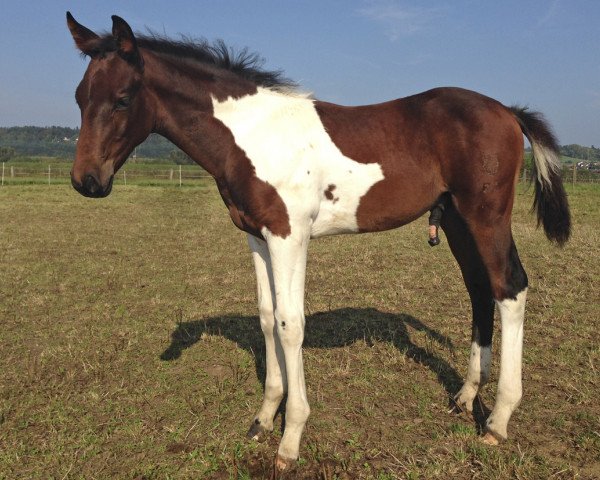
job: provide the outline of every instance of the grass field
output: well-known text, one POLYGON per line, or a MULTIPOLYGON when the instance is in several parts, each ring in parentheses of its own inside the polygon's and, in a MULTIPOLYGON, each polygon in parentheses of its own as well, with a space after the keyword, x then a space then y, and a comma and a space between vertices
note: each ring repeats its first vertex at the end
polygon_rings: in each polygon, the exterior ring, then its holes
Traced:
MULTIPOLYGON (((253 271, 244 235, 233 227, 214 187, 208 184, 190 188, 116 186, 112 195, 100 201, 82 198, 67 185, 4 186, 0 193, 0 479, 268 479, 281 427, 280 415, 272 438, 258 445, 243 438, 261 399, 265 357, 257 316, 253 271)), ((449 413, 449 397, 459 389, 466 370, 470 340, 470 305, 460 274, 445 242, 433 249, 427 245, 425 218, 396 231, 373 235, 332 237, 311 242, 307 280, 305 362, 309 401, 313 410, 303 439, 299 466, 287 478, 352 479, 438 478, 471 479, 600 479, 600 294, 600 186, 567 187, 575 221, 572 241, 562 250, 548 244, 529 212, 533 192, 518 192, 513 233, 530 280, 525 328, 524 399, 509 425, 510 439, 499 447, 488 447, 477 440, 482 416, 493 404, 499 362, 495 354, 491 382, 483 391, 475 417, 449 413)), ((493 351, 500 351, 496 334, 493 351)))

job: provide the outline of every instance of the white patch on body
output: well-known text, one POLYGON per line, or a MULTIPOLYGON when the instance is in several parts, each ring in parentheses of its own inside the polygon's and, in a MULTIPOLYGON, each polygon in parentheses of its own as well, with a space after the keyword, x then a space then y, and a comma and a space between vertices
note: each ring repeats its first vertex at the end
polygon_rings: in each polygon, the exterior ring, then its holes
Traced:
POLYGON ((328 135, 315 109, 313 100, 304 96, 281 93, 260 87, 256 94, 220 102, 213 98, 214 116, 226 125, 233 134, 237 145, 243 149, 255 169, 257 177, 273 186, 284 201, 292 224, 308 217, 312 222, 310 235, 314 238, 325 235, 358 232, 356 213, 360 200, 373 185, 384 178, 380 164, 375 163, 365 164, 357 162, 343 155, 328 135), (332 191, 333 199, 326 199, 325 192, 331 184, 336 186, 332 191))

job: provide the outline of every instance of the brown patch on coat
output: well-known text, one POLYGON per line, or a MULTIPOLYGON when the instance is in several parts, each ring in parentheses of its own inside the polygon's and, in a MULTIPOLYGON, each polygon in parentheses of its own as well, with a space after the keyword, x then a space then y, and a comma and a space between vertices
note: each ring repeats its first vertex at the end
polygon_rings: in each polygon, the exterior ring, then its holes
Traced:
POLYGON ((339 199, 339 197, 335 197, 333 193, 333 192, 336 188, 336 185, 332 184, 330 184, 326 190, 324 192, 325 198, 331 201, 335 204, 339 199))
MULTIPOLYGON (((221 85, 205 81, 200 88, 188 88, 189 91, 197 92, 198 98, 191 102, 197 104, 198 108, 191 108, 189 97, 184 98, 167 88, 171 82, 168 78, 156 77, 157 84, 152 88, 160 89, 165 103, 178 112, 179 118, 175 119, 170 115, 165 115, 158 133, 170 139, 205 168, 215 179, 222 198, 233 222, 238 228, 259 238, 263 238, 261 231, 266 227, 272 234, 285 238, 291 233, 291 228, 287 208, 281 197, 273 186, 257 177, 255 169, 245 152, 236 144, 232 132, 221 122, 212 116, 213 111, 210 96, 238 98, 245 95, 254 95, 257 90, 256 86, 244 80, 236 80, 228 91, 221 85)), ((148 63, 160 63, 162 59, 151 56, 148 63)), ((190 78, 193 72, 189 72, 190 78)))
POLYGON ((332 140, 345 156, 362 164, 377 163, 381 165, 384 179, 374 184, 361 199, 356 214, 358 227, 360 232, 379 231, 394 228, 414 220, 428 209, 443 191, 443 186, 439 176, 439 170, 430 158, 425 157, 423 162, 411 153, 418 151, 425 141, 417 131, 415 135, 402 135, 406 130, 405 120, 400 114, 401 101, 392 101, 384 104, 356 107, 344 107, 323 102, 315 102, 316 109, 325 128, 332 140))
POLYGON ((220 193, 228 209, 233 222, 238 228, 260 238, 264 238, 261 232, 265 226, 273 235, 285 238, 292 232, 287 208, 281 197, 273 186, 257 177, 254 166, 241 149, 236 146, 226 163, 223 178, 217 179, 217 184, 220 193))
POLYGON ((513 175, 520 157, 518 143, 522 144, 522 136, 509 110, 497 101, 474 92, 455 88, 438 88, 416 95, 376 105, 345 107, 323 102, 315 102, 315 107, 325 128, 332 140, 344 155, 360 163, 377 163, 381 166, 384 178, 372 186, 361 199, 356 214, 359 232, 384 230, 398 227, 416 219, 432 207, 441 194, 449 191, 466 210, 479 210, 478 216, 492 214, 502 216, 510 212, 513 193, 513 175), (504 189, 495 189, 493 199, 488 195, 481 197, 481 187, 475 192, 472 185, 483 185, 483 174, 489 182, 490 173, 496 177, 497 184, 506 185, 504 189), (483 158, 484 169, 476 166, 483 158))

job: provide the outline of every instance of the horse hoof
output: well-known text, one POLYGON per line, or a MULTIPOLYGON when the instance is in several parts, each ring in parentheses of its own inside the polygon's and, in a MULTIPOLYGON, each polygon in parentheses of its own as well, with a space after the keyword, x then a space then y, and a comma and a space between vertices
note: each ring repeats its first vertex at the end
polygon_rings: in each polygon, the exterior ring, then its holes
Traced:
POLYGON ((473 399, 470 398, 466 399, 466 395, 459 393, 452 399, 454 406, 450 409, 449 413, 455 412, 460 413, 466 412, 468 414, 472 414, 473 410, 473 399))
POLYGON ((495 435, 488 431, 485 434, 481 439, 482 442, 487 445, 494 446, 498 446, 500 442, 498 438, 495 435))
POLYGON ((266 438, 270 432, 270 431, 263 427, 257 418, 252 424, 246 435, 248 439, 255 440, 253 441, 263 442, 266 438))
POLYGON ((279 473, 283 473, 288 471, 292 469, 296 462, 296 459, 288 459, 277 454, 275 460, 275 471, 279 473))
POLYGON ((454 406, 451 410, 450 408, 450 413, 455 412, 459 414, 462 413, 472 414, 473 413, 473 409, 472 402, 461 402, 455 399, 454 406))

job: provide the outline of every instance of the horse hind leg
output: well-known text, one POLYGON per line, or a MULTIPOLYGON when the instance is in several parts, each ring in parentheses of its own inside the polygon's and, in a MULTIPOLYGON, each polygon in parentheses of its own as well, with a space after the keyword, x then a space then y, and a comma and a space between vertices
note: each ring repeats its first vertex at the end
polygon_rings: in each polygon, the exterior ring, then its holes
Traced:
POLYGON ((477 246, 464 221, 452 205, 448 205, 442 219, 442 225, 451 249, 460 266, 464 281, 470 297, 472 309, 472 331, 471 348, 467 373, 464 384, 454 398, 455 402, 459 409, 464 410, 470 413, 473 409, 473 402, 480 388, 488 382, 491 363, 491 347, 493 330, 494 310, 494 301, 486 268, 477 252, 477 246))
POLYGON ((500 372, 496 400, 494 407, 486 423, 486 434, 483 441, 490 444, 497 444, 500 440, 507 439, 507 424, 514 410, 519 406, 522 396, 522 357, 524 317, 527 289, 527 276, 521 264, 514 242, 511 241, 511 245, 509 253, 510 289, 500 298, 496 299, 502 327, 500 372))
POLYGON ((457 396, 457 402, 469 409, 479 387, 485 383, 489 377, 494 304, 498 307, 502 329, 500 373, 495 405, 486 423, 484 441, 493 444, 507 437, 507 425, 512 414, 519 404, 522 396, 522 385, 521 372, 524 312, 527 287, 527 276, 521 264, 510 230, 510 213, 491 221, 479 212, 468 211, 464 214, 453 205, 445 215, 444 224, 450 246, 461 267, 473 307, 473 342, 466 382, 457 396))

